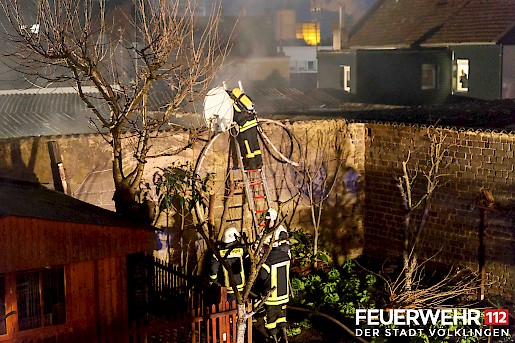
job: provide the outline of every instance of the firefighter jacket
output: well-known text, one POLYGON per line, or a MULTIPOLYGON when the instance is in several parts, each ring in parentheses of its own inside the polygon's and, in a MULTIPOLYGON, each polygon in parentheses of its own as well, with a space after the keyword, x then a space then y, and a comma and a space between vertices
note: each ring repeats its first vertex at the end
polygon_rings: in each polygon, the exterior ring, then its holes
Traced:
POLYGON ((279 247, 273 247, 267 259, 259 271, 256 284, 259 292, 262 295, 266 295, 274 286, 275 289, 264 303, 269 306, 286 304, 289 300, 289 295, 290 291, 289 286, 290 260, 288 252, 279 247))
MULTIPOLYGON (((225 258, 229 267, 233 274, 238 291, 243 291, 245 284, 244 259, 244 248, 236 244, 223 247, 219 251, 221 256, 225 258)), ((226 287, 228 293, 235 293, 229 281, 230 276, 229 272, 217 258, 214 253, 211 258, 210 277, 210 282, 217 282, 226 287)))
POLYGON ((239 125, 239 131, 236 138, 243 158, 244 170, 255 170, 261 168, 263 164, 261 151, 258 136, 258 121, 254 107, 251 99, 244 93, 239 88, 235 88, 232 92, 228 92, 233 102, 234 112, 234 121, 239 125))

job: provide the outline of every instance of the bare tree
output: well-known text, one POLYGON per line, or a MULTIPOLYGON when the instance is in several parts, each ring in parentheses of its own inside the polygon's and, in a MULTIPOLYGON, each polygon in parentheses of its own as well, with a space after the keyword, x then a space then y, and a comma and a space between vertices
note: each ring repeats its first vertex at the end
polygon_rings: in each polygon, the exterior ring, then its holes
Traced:
POLYGON ((422 234, 428 222, 435 192, 440 187, 450 181, 449 166, 451 160, 448 156, 449 144, 444 130, 429 128, 425 133, 428 143, 428 149, 409 150, 405 159, 402 163, 402 173, 397 179, 397 185, 401 196, 404 213, 403 221, 404 241, 404 246, 402 258, 403 263, 401 272, 393 279, 374 273, 383 279, 388 297, 387 307, 394 308, 422 308, 441 307, 462 297, 468 297, 478 290, 479 286, 477 274, 467 268, 450 268, 446 274, 433 278, 433 282, 428 285, 424 279, 425 275, 425 265, 438 254, 420 259, 419 252, 422 240, 422 234))
POLYGON ((401 194, 403 207, 405 212, 403 226, 404 224, 404 231, 403 271, 405 275, 404 282, 404 290, 408 292, 412 291, 412 284, 416 276, 416 272, 418 268, 418 258, 417 249, 421 234, 426 225, 428 220, 434 192, 441 185, 442 179, 448 175, 444 173, 445 165, 445 158, 448 148, 445 143, 446 137, 445 133, 440 130, 435 130, 427 129, 427 136, 429 139, 429 149, 425 155, 425 163, 417 163, 412 167, 410 167, 410 161, 412 152, 408 151, 406 159, 402 163, 402 175, 398 177, 398 181, 397 185, 401 194), (417 177, 421 174, 424 180, 418 183, 417 177), (421 192, 416 192, 415 186, 420 186, 421 192))
POLYGON ((298 169, 299 182, 298 186, 304 196, 297 199, 299 202, 306 198, 309 209, 311 222, 314 232, 314 241, 313 248, 314 266, 317 267, 319 241, 321 233, 323 216, 328 214, 323 209, 329 205, 329 198, 333 195, 337 187, 337 183, 341 181, 342 168, 346 165, 348 151, 344 151, 345 146, 344 142, 347 137, 347 128, 346 124, 335 125, 333 132, 306 130, 303 140, 305 143, 302 149, 302 156, 300 166, 298 169))
MULTIPOLYGON (((219 68, 228 50, 228 43, 221 43, 219 25, 221 12, 220 1, 214 1, 210 16, 200 17, 196 15, 198 1, 133 0, 119 1, 116 8, 105 0, 1 0, 1 7, 9 25, 4 31, 9 47, 5 55, 11 68, 22 73, 37 83, 44 82, 43 86, 57 82, 67 81, 75 87, 80 98, 93 113, 92 120, 112 149, 116 209, 122 213, 133 213, 133 207, 138 205, 134 199, 142 178, 146 162, 150 157, 151 142, 159 135, 159 129, 168 122, 171 115, 204 91, 219 68), (162 100, 157 110, 150 106, 150 95, 157 95, 162 100)), ((187 147, 191 141, 184 146, 178 146, 166 155, 172 155, 187 147)))

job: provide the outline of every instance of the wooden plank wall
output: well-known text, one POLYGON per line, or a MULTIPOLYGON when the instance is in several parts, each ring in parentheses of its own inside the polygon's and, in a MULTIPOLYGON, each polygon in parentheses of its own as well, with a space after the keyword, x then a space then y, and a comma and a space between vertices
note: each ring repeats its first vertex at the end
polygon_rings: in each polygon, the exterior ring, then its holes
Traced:
POLYGON ((126 281, 126 260, 124 255, 123 257, 113 257, 100 260, 83 262, 70 266, 67 281, 67 323, 74 327, 74 332, 82 332, 86 335, 105 335, 115 331, 123 331, 127 328, 128 322, 127 290, 126 281))
POLYGON ((12 217, 0 218, 0 273, 4 273, 55 266, 68 265, 77 262, 107 258, 113 256, 123 256, 133 253, 151 251, 156 248, 157 242, 154 231, 132 227, 113 227, 54 221, 44 219, 12 217))

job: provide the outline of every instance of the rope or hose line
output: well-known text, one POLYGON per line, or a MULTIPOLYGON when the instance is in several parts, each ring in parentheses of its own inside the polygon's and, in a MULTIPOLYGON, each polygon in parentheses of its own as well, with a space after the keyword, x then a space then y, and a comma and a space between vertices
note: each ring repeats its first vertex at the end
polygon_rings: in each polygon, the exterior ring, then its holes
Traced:
MULTIPOLYGON (((299 166, 299 163, 295 162, 283 155, 271 141, 261 128, 258 125, 260 134, 266 142, 274 151, 276 153, 286 162, 294 166, 299 166)), ((282 127, 286 130, 289 131, 284 124, 281 123, 277 121, 268 119, 259 119, 260 122, 264 122, 273 123, 282 127)))

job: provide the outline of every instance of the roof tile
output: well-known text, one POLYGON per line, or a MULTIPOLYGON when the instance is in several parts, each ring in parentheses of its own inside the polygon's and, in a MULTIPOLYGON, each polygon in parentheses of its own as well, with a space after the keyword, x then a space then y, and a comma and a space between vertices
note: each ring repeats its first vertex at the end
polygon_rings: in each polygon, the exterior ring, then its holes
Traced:
POLYGON ((349 42, 350 47, 408 47, 419 44, 441 45, 474 42, 490 42, 494 43, 501 39, 503 34, 515 26, 515 0, 381 0, 352 30, 349 42))

